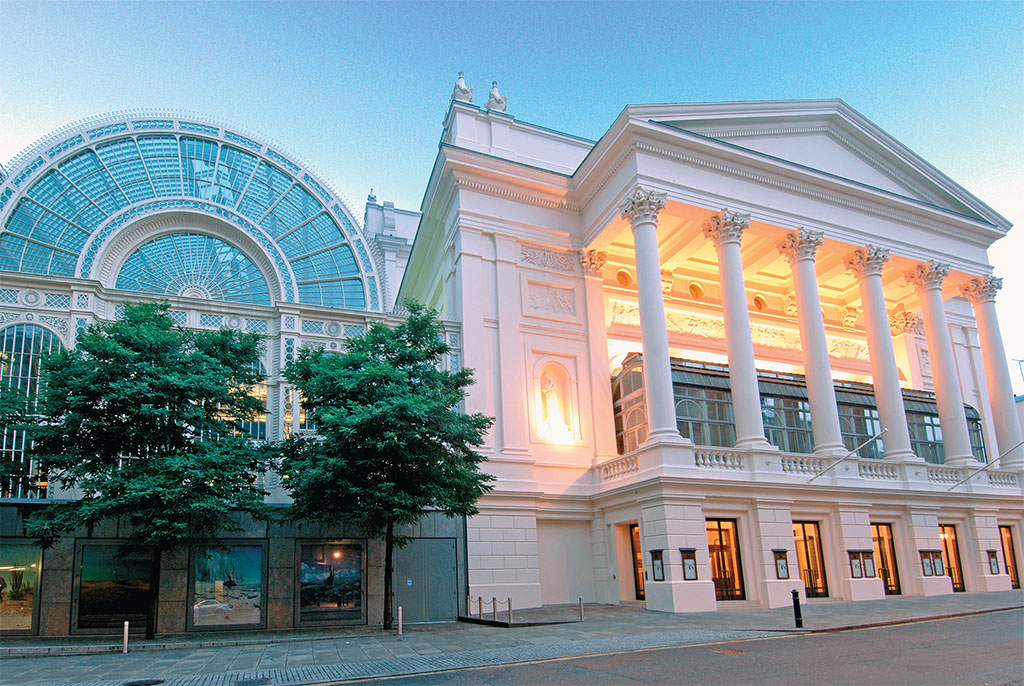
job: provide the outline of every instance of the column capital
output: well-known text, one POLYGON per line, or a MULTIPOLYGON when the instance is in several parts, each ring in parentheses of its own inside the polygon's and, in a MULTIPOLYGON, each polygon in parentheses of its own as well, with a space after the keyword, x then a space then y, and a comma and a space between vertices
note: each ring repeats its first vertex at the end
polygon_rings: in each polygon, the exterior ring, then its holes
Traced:
POLYGON ((973 304, 979 304, 983 302, 994 302, 997 293, 1002 287, 1003 282, 1001 278, 995 277, 987 274, 986 276, 973 278, 967 283, 960 287, 960 293, 973 304))
POLYGON ((591 250, 580 250, 580 262, 586 276, 601 276, 607 259, 607 253, 603 251, 591 250))
POLYGON ((853 272, 857 278, 868 275, 880 275, 883 268, 890 256, 890 249, 878 246, 868 245, 850 252, 844 259, 844 264, 847 270, 853 272))
POLYGON ((796 232, 788 233, 776 243, 777 250, 787 258, 790 263, 807 259, 814 260, 817 248, 823 243, 824 231, 814 231, 803 228, 799 228, 796 232))
POLYGON ((667 193, 649 190, 637 185, 619 207, 620 215, 628 220, 634 229, 638 223, 657 223, 658 213, 666 206, 667 193))
POLYGON ((948 275, 950 270, 950 265, 946 263, 940 263, 934 260, 928 262, 915 265, 915 267, 905 272, 904 276, 907 283, 915 287, 916 291, 921 291, 941 288, 943 282, 948 275))
POLYGON ((920 317, 913 313, 902 310, 889 314, 890 330, 894 336, 905 334, 911 334, 920 336, 924 336, 924 330, 923 323, 920 317))
POLYGON ((703 225, 702 230, 705 237, 713 241, 716 249, 723 244, 733 242, 739 244, 744 231, 749 228, 751 214, 723 209, 720 213, 713 215, 708 222, 703 225))

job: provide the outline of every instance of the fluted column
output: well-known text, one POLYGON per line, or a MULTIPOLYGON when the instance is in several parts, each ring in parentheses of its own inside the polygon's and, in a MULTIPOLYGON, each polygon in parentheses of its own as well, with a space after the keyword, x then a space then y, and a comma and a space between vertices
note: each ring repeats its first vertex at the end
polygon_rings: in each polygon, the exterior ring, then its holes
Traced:
POLYGON ((750 215, 724 210, 719 214, 713 215, 708 223, 703 226, 703 234, 714 242, 718 257, 722 294, 732 402, 736 432, 736 448, 771 448, 765 437, 757 378, 740 246, 743 232, 749 227, 750 215))
POLYGON ((925 264, 919 264, 904 274, 907 282, 915 287, 920 297, 926 335, 945 453, 945 465, 964 465, 974 460, 971 448, 968 429, 954 351, 944 308, 941 287, 949 271, 949 265, 932 261, 925 264))
POLYGON ((816 251, 823 241, 823 232, 800 228, 798 233, 789 233, 777 243, 778 251, 788 258, 792 269, 798 309, 798 321, 809 403, 811 411, 815 453, 830 454, 845 452, 839 420, 837 403, 832 379, 828 344, 826 337, 816 273, 814 264, 816 251))
POLYGON ((643 354, 642 358, 649 427, 648 438, 658 440, 683 440, 677 428, 665 312, 661 278, 661 269, 657 239, 657 217, 666 204, 666 194, 648 190, 637 185, 619 209, 622 216, 630 222, 634 239, 643 354))
POLYGON ((889 258, 889 249, 869 245, 853 252, 845 257, 845 266, 857 276, 866 326, 871 369, 880 424, 887 432, 882 436, 885 459, 919 461, 912 450, 895 355, 885 303, 881 274, 882 268, 889 258))
POLYGON ((961 293, 972 303, 978 328, 984 369, 989 395, 989 402, 996 434, 997 450, 990 450, 990 459, 1009 450, 997 466, 1019 468, 1024 467, 1024 447, 1018 446, 1022 439, 1022 432, 1015 406, 1015 401, 1011 380, 995 307, 995 294, 1002 286, 1002 279, 990 276, 975 278, 961 288, 961 293))

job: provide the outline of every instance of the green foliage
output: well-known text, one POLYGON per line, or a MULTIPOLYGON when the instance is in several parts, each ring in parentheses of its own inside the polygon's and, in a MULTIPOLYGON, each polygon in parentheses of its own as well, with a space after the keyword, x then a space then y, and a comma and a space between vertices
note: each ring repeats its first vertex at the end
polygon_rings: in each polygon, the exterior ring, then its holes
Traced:
POLYGON ((385 534, 395 525, 414 523, 426 509, 437 509, 449 516, 469 516, 477 513, 475 503, 482 494, 490 490, 493 477, 479 472, 478 466, 484 458, 473 450, 482 443, 493 419, 480 414, 461 414, 458 408, 472 382, 472 370, 447 371, 439 368, 449 350, 434 311, 410 302, 408 320, 393 329, 375 323, 364 335, 348 340, 348 353, 336 355, 306 348, 285 371, 286 378, 298 388, 318 434, 315 438, 294 437, 285 443, 282 467, 283 482, 295 501, 288 516, 299 521, 326 523, 346 521, 359 525, 370 537, 385 534))
POLYGON ((50 355, 44 366, 37 406, 37 422, 31 430, 37 457, 50 480, 81 491, 83 497, 72 502, 50 504, 29 522, 30 529, 45 546, 78 527, 90 527, 107 518, 126 517, 132 525, 131 543, 160 550, 212 538, 218 530, 238 530, 229 514, 238 509, 262 519, 268 514, 254 477, 268 468, 270 452, 237 433, 234 420, 253 417, 263 406, 248 390, 263 379, 256 371, 261 338, 233 331, 197 332, 181 329, 167 314, 168 304, 126 305, 122 320, 92 326, 78 340, 77 348, 50 355))

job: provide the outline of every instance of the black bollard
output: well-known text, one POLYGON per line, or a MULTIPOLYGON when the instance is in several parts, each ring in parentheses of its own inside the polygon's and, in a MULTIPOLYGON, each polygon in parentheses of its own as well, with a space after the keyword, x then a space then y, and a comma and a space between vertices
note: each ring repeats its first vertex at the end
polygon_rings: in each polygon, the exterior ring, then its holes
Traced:
POLYGON ((793 606, 795 625, 796 628, 803 628, 803 621, 799 597, 799 590, 792 590, 793 602, 793 606))

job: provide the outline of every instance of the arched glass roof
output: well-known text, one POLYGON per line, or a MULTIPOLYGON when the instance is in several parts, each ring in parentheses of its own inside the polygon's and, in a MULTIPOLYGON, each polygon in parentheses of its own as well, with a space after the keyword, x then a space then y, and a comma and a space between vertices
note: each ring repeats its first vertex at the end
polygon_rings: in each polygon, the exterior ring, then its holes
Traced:
POLYGON ((241 302, 262 305, 271 305, 270 290, 260 271, 246 255, 232 245, 211 236, 191 233, 176 233, 161 236, 141 246, 129 257, 120 270, 116 283, 117 288, 172 295, 241 302))
MULTIPOLYGON (((0 191, 0 269, 49 275, 89 277, 93 258, 104 242, 138 215, 165 209, 173 199, 175 208, 217 214, 244 227, 268 250, 284 281, 285 299, 313 305, 379 310, 377 270, 358 227, 345 206, 307 171, 271 147, 221 127, 176 118, 154 119, 110 118, 81 125, 66 138, 53 136, 11 164, 12 173, 0 191)), ((117 284, 137 283, 121 273, 117 284)), ((248 286, 241 286, 233 292, 245 292, 248 286)))

